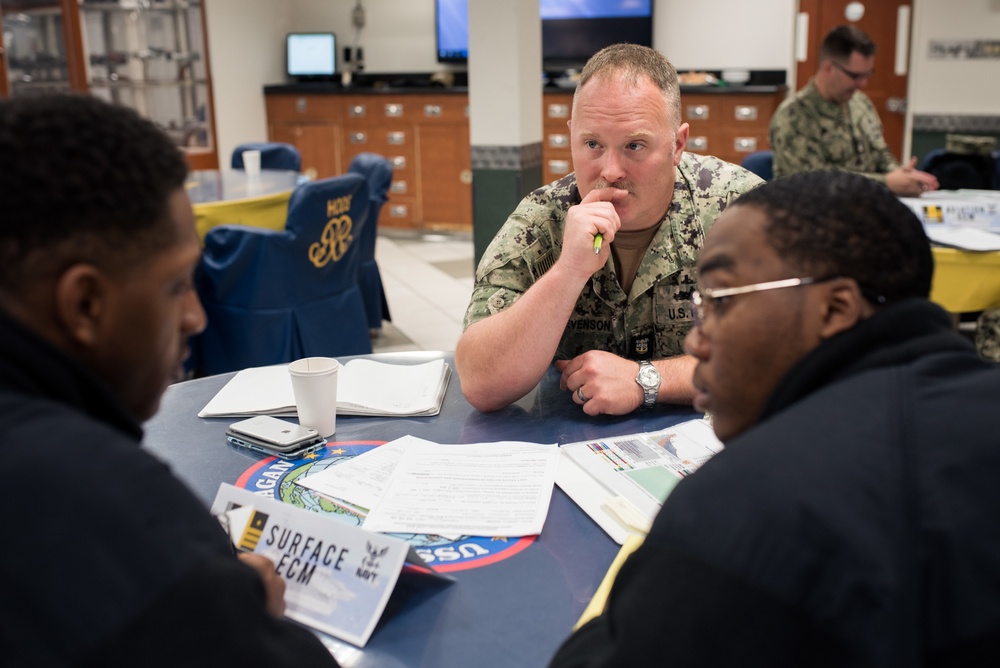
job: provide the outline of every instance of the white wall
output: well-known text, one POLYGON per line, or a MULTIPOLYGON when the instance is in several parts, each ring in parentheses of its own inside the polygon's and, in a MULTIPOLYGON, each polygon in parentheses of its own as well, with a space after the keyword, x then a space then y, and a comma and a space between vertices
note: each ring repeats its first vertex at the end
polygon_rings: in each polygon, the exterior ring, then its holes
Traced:
POLYGON ((1000 115, 1000 59, 954 60, 929 59, 929 42, 941 40, 996 40, 1000 35, 1000 0, 961 0, 960 4, 952 0, 915 0, 916 8, 912 35, 909 112, 921 114, 945 114, 1000 115))
POLYGON ((797 11, 797 0, 697 0, 693 1, 655 0, 653 46, 667 56, 679 70, 718 70, 732 68, 763 70, 785 70, 794 75, 793 52, 793 37, 794 17, 797 11))
POLYGON ((431 72, 448 69, 436 62, 434 0, 362 0, 365 17, 365 26, 359 34, 353 26, 352 13, 357 0, 285 0, 283 4, 289 8, 293 30, 335 32, 339 45, 338 62, 342 54, 342 47, 357 43, 363 48, 365 70, 380 73, 403 72, 431 72))
MULTIPOLYGON (((796 0, 699 0, 693 3, 674 0, 654 0, 654 44, 680 69, 719 69, 733 67, 756 69, 790 69, 793 19, 797 6, 796 0)), ((364 49, 367 70, 375 72, 431 72, 448 68, 436 62, 434 0, 361 0, 366 16, 366 26, 360 33, 360 43, 364 49)), ((351 13, 357 0, 287 0, 294 30, 334 31, 342 44, 352 43, 357 35, 351 21, 351 13)))
POLYGON ((264 85, 283 81, 284 67, 283 47, 285 34, 290 30, 290 16, 284 3, 271 0, 206 0, 205 5, 215 113, 215 126, 220 166, 228 166, 233 148, 240 143, 250 141, 265 141, 267 137, 266 115, 262 89, 264 85))
MULTIPOLYGON (((351 44, 357 36, 350 17, 357 0, 206 0, 206 4, 220 162, 226 164, 234 144, 267 137, 262 90, 263 85, 284 81, 283 35, 292 30, 336 32, 341 45, 351 44)), ((680 69, 785 69, 791 85, 794 76, 793 29, 798 0, 654 0, 654 45, 680 69)), ((913 33, 908 117, 915 113, 1000 114, 1000 60, 948 61, 927 59, 928 44, 931 39, 995 39, 1000 33, 1000 0, 913 0, 913 33)), ((433 0, 362 0, 367 22, 358 39, 364 49, 367 72, 437 72, 449 68, 436 62, 433 0)))

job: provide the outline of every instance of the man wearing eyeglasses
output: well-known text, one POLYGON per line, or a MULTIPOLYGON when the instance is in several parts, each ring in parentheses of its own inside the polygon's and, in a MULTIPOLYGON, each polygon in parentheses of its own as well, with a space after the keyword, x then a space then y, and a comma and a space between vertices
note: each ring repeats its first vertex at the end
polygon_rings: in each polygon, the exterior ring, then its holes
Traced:
POLYGON ((774 153, 774 177, 818 169, 839 169, 859 173, 882 183, 899 196, 919 196, 922 192, 939 188, 936 176, 915 169, 916 157, 901 167, 885 143, 881 121, 872 102, 862 91, 874 72, 876 46, 864 32, 854 26, 844 25, 833 29, 822 42, 818 72, 803 89, 782 103, 771 119, 770 140, 774 153))
POLYGON ((677 485, 664 504, 647 537, 620 569, 604 611, 567 640, 552 662, 552 667, 673 666, 992 666, 1000 654, 1000 537, 995 528, 1000 509, 1000 450, 997 446, 1000 370, 979 358, 970 344, 952 330, 948 313, 928 300, 934 264, 928 242, 916 216, 884 187, 854 173, 815 171, 775 180, 744 195, 722 214, 708 234, 698 261, 698 315, 684 347, 695 359, 695 407, 709 412, 725 449, 677 485))

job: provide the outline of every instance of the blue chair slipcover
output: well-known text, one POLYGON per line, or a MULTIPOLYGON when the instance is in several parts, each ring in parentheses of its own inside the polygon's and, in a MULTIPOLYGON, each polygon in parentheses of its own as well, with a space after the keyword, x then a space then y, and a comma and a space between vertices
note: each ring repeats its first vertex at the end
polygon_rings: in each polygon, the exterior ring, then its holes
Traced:
POLYGON ((289 201, 286 228, 283 232, 243 226, 221 226, 209 230, 195 282, 208 319, 206 330, 194 340, 196 373, 215 374, 250 367, 282 363, 309 356, 338 356, 370 353, 372 349, 358 276, 361 247, 370 204, 366 179, 355 173, 298 185, 289 201))
POLYGON ((261 154, 261 169, 268 169, 301 171, 301 157, 296 147, 290 144, 277 142, 259 142, 255 143, 244 143, 235 148, 231 157, 231 168, 236 169, 244 168, 242 153, 247 150, 259 150, 261 154))
POLYGON ((372 153, 360 153, 351 160, 348 173, 357 173, 365 177, 368 181, 370 204, 368 221, 365 225, 361 242, 361 256, 359 280, 368 318, 369 330, 381 330, 383 320, 392 321, 382 282, 380 272, 375 259, 375 250, 377 235, 377 224, 383 204, 389 199, 387 193, 391 183, 393 174, 393 167, 391 162, 383 156, 372 153))
POLYGON ((773 150, 760 150, 752 153, 746 156, 741 163, 742 167, 756 174, 766 181, 773 180, 773 150))

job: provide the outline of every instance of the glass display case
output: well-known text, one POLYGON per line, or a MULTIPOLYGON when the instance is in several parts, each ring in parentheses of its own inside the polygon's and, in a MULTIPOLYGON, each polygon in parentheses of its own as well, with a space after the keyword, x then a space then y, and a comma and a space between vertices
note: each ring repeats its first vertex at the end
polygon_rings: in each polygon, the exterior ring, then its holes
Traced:
POLYGON ((218 166, 212 122, 212 101, 202 2, 198 0, 0 0, 5 66, 0 74, 0 88, 6 95, 15 96, 54 91, 85 91, 114 103, 129 106, 164 129, 187 154, 192 168, 214 168, 218 166))
POLYGON ((11 97, 56 92, 69 92, 72 88, 71 84, 64 14, 59 0, 0 0, 2 15, 3 43, 5 67, 6 91, 11 97))

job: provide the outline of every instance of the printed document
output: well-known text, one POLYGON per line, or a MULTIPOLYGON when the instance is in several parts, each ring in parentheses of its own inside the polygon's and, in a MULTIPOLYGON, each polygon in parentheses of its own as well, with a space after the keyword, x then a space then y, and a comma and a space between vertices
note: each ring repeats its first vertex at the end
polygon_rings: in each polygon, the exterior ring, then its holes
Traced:
POLYGON ((709 423, 703 419, 694 419, 663 430, 573 443, 560 446, 561 458, 555 482, 617 542, 622 545, 631 534, 645 534, 666 498, 680 480, 690 474, 723 448, 709 423))
POLYGON ((555 445, 519 442, 502 442, 465 445, 443 445, 407 436, 374 449, 347 462, 302 479, 299 483, 325 495, 370 509, 362 528, 377 532, 432 534, 448 536, 520 536, 540 534, 548 511, 559 453, 555 445))

